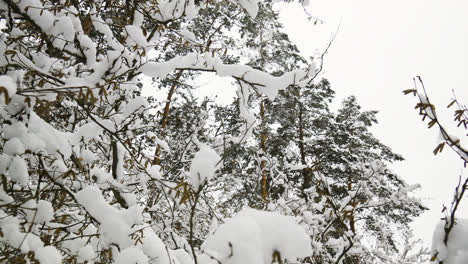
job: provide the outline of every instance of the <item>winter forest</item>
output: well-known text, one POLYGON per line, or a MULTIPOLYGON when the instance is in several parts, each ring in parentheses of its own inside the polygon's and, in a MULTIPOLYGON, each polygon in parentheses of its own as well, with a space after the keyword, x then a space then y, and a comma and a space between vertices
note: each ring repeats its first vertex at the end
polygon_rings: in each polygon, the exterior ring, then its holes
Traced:
MULTIPOLYGON (((315 58, 304 57, 283 29, 273 0, 0 0, 0 263, 36 263, 45 264, 74 263, 165 264, 408 263, 468 263, 468 248, 463 231, 467 224, 455 216, 468 182, 462 179, 444 218, 435 229, 433 248, 428 248, 413 233, 411 222, 429 208, 413 193, 420 185, 411 185, 389 168, 390 163, 405 160, 372 134, 370 130, 377 121, 377 111, 363 110, 355 96, 349 95, 335 111, 330 106, 335 94, 332 83, 321 75, 328 49, 315 58), (232 103, 224 103, 223 99, 197 96, 205 79, 214 75, 229 80, 226 87, 218 86, 220 90, 235 90, 237 95, 232 103)), ((438 118, 420 77, 415 77, 415 88, 403 92, 414 96, 417 112, 407 106, 409 114, 421 115, 429 126, 440 130, 442 137, 433 154, 452 148, 463 160, 468 161, 468 153, 457 138, 449 134, 438 118)), ((450 107, 456 110, 456 125, 467 125, 468 116, 462 102, 454 100, 450 107)), ((305 9, 308 2, 300 2, 312 22, 317 19, 305 9)))

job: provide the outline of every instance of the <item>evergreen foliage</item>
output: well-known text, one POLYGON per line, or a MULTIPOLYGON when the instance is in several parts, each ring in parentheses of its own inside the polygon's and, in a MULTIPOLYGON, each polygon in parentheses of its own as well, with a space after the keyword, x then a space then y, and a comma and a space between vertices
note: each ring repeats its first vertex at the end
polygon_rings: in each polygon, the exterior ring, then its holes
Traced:
POLYGON ((387 168, 388 163, 403 160, 368 131, 376 121, 376 111, 362 111, 353 96, 346 99, 337 114, 328 109, 334 93, 328 80, 317 80, 322 61, 304 58, 282 30, 272 1, 209 1, 187 0, 160 1, 146 0, 123 1, 97 0, 2 0, 0 4, 0 96, 0 263, 178 263, 183 264, 240 263, 417 263, 424 256, 410 254, 402 241, 411 236, 409 222, 426 208, 408 194, 413 188, 387 168), (207 74, 230 77, 239 97, 228 106, 209 99, 196 99, 197 87, 207 74), (165 94, 165 98, 142 96, 144 89, 165 94))

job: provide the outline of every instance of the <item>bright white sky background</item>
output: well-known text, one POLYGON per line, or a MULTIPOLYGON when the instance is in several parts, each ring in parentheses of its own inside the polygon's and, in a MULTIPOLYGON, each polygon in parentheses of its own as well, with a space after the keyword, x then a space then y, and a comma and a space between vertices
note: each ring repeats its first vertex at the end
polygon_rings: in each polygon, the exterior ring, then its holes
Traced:
MULTIPOLYGON (((419 74, 423 79, 431 100, 436 106, 437 113, 454 134, 456 134, 452 116, 453 110, 445 108, 451 101, 453 88, 461 101, 468 102, 468 1, 458 0, 394 0, 390 1, 370 0, 311 0, 307 10, 314 16, 324 21, 324 24, 315 26, 308 21, 300 5, 288 5, 281 8, 282 18, 286 31, 304 54, 312 56, 325 47, 330 37, 336 30, 341 19, 341 26, 334 42, 325 59, 323 76, 329 79, 333 88, 337 93, 337 104, 348 95, 356 95, 359 103, 367 110, 378 110, 379 124, 372 130, 381 141, 403 156, 406 160, 391 167, 410 184, 419 183, 423 186, 417 194, 431 210, 418 219, 414 225, 416 235, 422 237, 426 243, 430 243, 435 224, 443 216, 441 212, 442 204, 450 205, 453 192, 463 167, 461 160, 448 148, 444 149, 443 153, 435 157, 432 153, 438 142, 438 131, 434 128, 428 130, 414 108, 417 101, 415 97, 403 95, 402 90, 413 88, 412 77, 419 74)), ((458 211, 460 216, 468 217, 468 196, 458 211)), ((468 141, 465 131, 460 131, 461 142, 467 147, 468 141)))

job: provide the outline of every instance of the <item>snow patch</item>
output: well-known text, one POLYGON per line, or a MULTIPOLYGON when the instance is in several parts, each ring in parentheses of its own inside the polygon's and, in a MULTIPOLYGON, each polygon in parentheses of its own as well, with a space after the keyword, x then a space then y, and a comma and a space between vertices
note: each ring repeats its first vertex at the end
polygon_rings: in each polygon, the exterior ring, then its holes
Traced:
POLYGON ((51 246, 47 246, 45 247, 39 248, 35 253, 35 258, 42 264, 58 264, 62 263, 62 257, 59 252, 55 247, 51 246))
POLYGON ((20 185, 25 186, 29 183, 29 175, 26 163, 21 157, 17 156, 14 156, 12 160, 10 165, 8 169, 8 173, 12 181, 13 181, 20 184, 20 185))
POLYGON ((451 232, 448 241, 447 245, 444 244, 444 238, 445 232, 444 228, 445 224, 445 221, 440 221, 436 227, 433 237, 431 255, 437 254, 437 260, 442 261, 446 264, 455 264, 468 263, 468 219, 457 219, 456 223, 451 232))
POLYGON ((297 224, 293 217, 281 215, 275 212, 270 212, 260 211, 253 209, 245 209, 230 219, 224 224, 219 227, 213 236, 209 237, 202 245, 202 249, 208 254, 223 260, 226 259, 228 263, 232 264, 255 263, 272 263, 273 256, 276 252, 284 259, 293 260, 299 257, 304 257, 312 255, 311 241, 305 230, 297 224))
POLYGON ((189 180, 196 190, 205 182, 213 178, 216 170, 216 165, 220 158, 218 154, 211 148, 204 144, 200 144, 200 149, 195 155, 191 163, 189 174, 189 180))

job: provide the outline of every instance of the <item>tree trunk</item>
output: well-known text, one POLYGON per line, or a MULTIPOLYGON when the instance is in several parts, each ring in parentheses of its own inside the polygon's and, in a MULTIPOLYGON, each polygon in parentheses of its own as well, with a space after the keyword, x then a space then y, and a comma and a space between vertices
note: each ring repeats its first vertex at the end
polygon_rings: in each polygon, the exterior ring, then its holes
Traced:
MULTIPOLYGON (((301 105, 299 107, 299 146, 301 158, 302 165, 306 165, 306 158, 304 142, 304 134, 303 132, 304 128, 303 113, 303 109, 301 105)), ((311 168, 303 168, 302 170, 303 182, 302 191, 304 195, 306 194, 303 192, 311 186, 310 180, 310 176, 311 168)))
MULTIPOLYGON (((160 123, 161 125, 161 136, 164 137, 165 135, 165 130, 168 116, 170 107, 171 100, 176 88, 177 82, 180 78, 182 74, 183 70, 179 71, 169 91, 166 102, 162 118, 160 123)), ((161 147, 159 143, 156 147, 155 156, 152 163, 154 165, 159 165, 160 163, 160 155, 161 147)))
MULTIPOLYGON (((264 107, 264 103, 263 99, 261 99, 260 104, 260 112, 261 124, 260 129, 261 127, 260 138, 260 145, 261 149, 264 154, 266 153, 266 137, 264 119, 265 110, 264 107)), ((266 173, 265 169, 266 165, 266 161, 262 160, 260 164, 261 174, 261 189, 262 197, 266 202, 267 198, 267 190, 266 173)))

